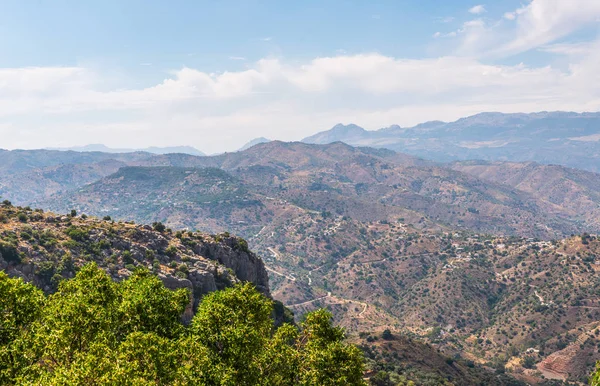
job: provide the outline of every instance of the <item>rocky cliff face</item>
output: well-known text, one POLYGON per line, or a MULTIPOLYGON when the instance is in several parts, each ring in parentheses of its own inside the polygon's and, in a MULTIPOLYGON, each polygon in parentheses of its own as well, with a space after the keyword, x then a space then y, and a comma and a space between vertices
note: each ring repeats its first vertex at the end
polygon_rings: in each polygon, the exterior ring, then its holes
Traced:
POLYGON ((94 262, 107 271, 116 281, 128 276, 138 267, 147 267, 158 275, 168 288, 189 288, 193 296, 183 319, 190 319, 199 300, 206 293, 220 289, 239 281, 252 282, 260 292, 270 297, 267 272, 261 259, 249 250, 244 240, 227 234, 211 235, 198 232, 175 232, 158 225, 153 227, 133 224, 73 216, 62 216, 5 204, 0 205, 0 268, 13 277, 20 277, 50 293, 54 291, 62 279, 73 277, 78 268, 87 263, 94 262))

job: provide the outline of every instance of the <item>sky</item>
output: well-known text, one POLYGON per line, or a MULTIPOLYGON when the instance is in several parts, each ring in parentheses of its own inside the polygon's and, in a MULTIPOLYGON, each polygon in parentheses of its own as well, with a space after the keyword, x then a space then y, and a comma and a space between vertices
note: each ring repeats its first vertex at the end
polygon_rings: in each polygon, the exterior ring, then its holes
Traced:
POLYGON ((140 148, 150 146, 193 146, 209 154, 234 150, 256 137, 296 141, 340 123, 355 123, 371 131, 394 124, 410 126, 429 120, 451 120, 485 111, 516 112, 553 111, 599 111, 600 103, 600 0, 489 0, 484 2, 459 0, 319 1, 78 0, 0 0, 0 148, 13 149, 77 146, 100 143, 113 147, 140 148))

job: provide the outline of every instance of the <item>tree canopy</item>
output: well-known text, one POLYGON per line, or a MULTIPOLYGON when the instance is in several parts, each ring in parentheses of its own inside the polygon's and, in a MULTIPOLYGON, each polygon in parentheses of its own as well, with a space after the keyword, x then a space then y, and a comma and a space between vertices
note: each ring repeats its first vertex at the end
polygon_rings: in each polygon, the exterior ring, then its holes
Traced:
POLYGON ((599 361, 596 365, 596 370, 591 376, 589 380, 589 382, 590 386, 600 386, 600 363, 599 361))
POLYGON ((273 302, 261 294, 249 283, 239 285, 204 296, 189 327, 182 324, 181 317, 190 299, 187 289, 172 291, 164 287, 159 278, 144 269, 138 269, 128 278, 119 283, 113 281, 102 269, 92 263, 82 268, 73 279, 61 281, 56 293, 46 296, 34 286, 0 272, 0 384, 25 385, 284 385, 364 385, 362 353, 355 346, 345 343, 343 330, 332 325, 330 312, 320 310, 310 313, 299 326, 287 324, 275 328, 271 316, 273 302))

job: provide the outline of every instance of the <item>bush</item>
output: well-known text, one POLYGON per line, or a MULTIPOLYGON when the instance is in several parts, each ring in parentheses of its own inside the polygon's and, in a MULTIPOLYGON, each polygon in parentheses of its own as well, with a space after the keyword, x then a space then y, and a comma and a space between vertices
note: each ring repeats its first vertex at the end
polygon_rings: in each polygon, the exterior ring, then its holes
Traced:
POLYGON ((0 242, 0 254, 5 261, 9 263, 13 263, 17 264, 21 263, 21 258, 19 253, 16 247, 13 245, 6 243, 0 242))
POLYGON ((529 355, 523 359, 523 364, 522 362, 523 367, 527 369, 531 369, 534 368, 536 361, 534 357, 529 355))
POLYGON ((385 340, 389 340, 393 339, 393 336, 390 330, 389 329, 385 329, 382 334, 382 338, 385 340))
POLYGON ((247 253, 251 252, 250 251, 246 240, 242 239, 238 239, 238 241, 236 245, 237 249, 247 253))
POLYGON ((88 239, 89 235, 88 231, 82 228, 71 225, 65 232, 70 238, 76 241, 83 241, 88 239))
POLYGON ((159 222, 154 222, 152 225, 154 230, 161 233, 165 231, 166 230, 166 226, 163 223, 159 222))
POLYGON ((187 265, 185 264, 180 264, 177 268, 177 270, 186 274, 186 276, 189 272, 189 269, 187 265))
POLYGON ((165 249, 165 254, 170 257, 175 257, 177 253, 177 249, 175 246, 171 245, 165 249))
POLYGON ((125 264, 133 264, 134 261, 132 253, 129 251, 123 251, 122 255, 122 259, 125 264))

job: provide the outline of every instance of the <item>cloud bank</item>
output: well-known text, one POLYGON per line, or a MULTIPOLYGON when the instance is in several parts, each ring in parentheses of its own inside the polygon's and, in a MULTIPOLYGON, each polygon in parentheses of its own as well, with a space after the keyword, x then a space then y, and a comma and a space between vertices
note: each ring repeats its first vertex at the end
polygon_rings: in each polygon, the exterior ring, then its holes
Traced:
POLYGON ((586 24, 595 23, 600 13, 600 3, 574 0, 580 8, 568 2, 536 0, 495 22, 477 19, 465 23, 450 41, 458 46, 456 52, 434 58, 418 59, 398 58, 374 52, 355 55, 342 54, 298 62, 281 58, 265 58, 247 65, 243 70, 208 73, 198 69, 183 67, 172 72, 162 81, 144 88, 107 88, 106 75, 85 67, 0 68, 0 148, 35 148, 103 143, 115 147, 130 147, 191 145, 209 153, 234 150, 252 138, 261 136, 285 140, 297 140, 340 122, 354 122, 371 130, 397 123, 406 126, 429 120, 451 120, 483 111, 524 112, 547 110, 600 111, 600 43, 596 41, 578 43, 554 42, 586 24), (554 66, 503 65, 487 59, 488 55, 504 56, 536 48, 550 55, 568 59, 568 65, 554 66), (492 51, 482 42, 495 41, 492 51), (510 28, 510 34, 503 33, 505 28, 510 28))

